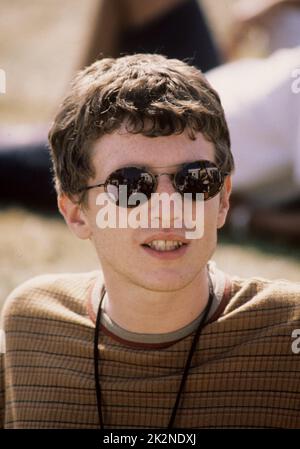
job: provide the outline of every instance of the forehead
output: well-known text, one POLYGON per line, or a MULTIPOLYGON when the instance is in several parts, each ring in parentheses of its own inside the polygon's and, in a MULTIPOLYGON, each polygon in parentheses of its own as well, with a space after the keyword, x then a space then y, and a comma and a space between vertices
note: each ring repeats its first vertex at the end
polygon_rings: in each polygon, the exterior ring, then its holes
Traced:
POLYGON ((206 140, 202 133, 197 133, 195 140, 191 140, 186 133, 176 135, 153 137, 147 137, 140 134, 131 134, 121 129, 111 134, 107 134, 98 139, 92 146, 92 162, 95 168, 96 176, 106 176, 116 169, 129 165, 144 165, 150 167, 169 167, 187 162, 203 159, 214 161, 214 147, 212 143, 206 140))

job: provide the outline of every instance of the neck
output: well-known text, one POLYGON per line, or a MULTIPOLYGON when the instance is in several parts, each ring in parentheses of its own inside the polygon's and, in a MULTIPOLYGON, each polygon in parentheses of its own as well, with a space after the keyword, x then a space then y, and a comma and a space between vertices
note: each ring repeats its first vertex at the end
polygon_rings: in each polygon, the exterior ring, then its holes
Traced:
POLYGON ((191 283, 185 286, 181 290, 163 292, 159 291, 153 291, 132 283, 127 280, 112 273, 104 273, 105 284, 108 297, 105 303, 105 311, 114 322, 127 331, 138 333, 156 334, 173 332, 187 325, 199 316, 204 309, 207 303, 209 295, 209 289, 207 267, 205 267, 194 279, 191 283))

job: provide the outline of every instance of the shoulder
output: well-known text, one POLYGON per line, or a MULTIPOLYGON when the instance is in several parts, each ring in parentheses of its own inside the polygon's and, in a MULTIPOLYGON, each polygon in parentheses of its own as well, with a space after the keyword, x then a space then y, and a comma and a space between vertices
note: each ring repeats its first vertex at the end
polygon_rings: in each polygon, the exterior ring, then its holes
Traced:
POLYGON ((258 313, 262 316, 269 316, 271 321, 276 321, 276 317, 281 320, 287 322, 294 322, 300 320, 300 283, 295 283, 284 279, 272 280, 257 277, 246 279, 235 277, 231 277, 231 298, 224 313, 229 314, 246 313, 248 312, 253 314, 258 313))
POLYGON ((81 313, 83 309, 83 304, 86 297, 96 278, 100 275, 99 270, 87 273, 65 274, 54 274, 38 276, 31 279, 25 282, 13 290, 5 301, 1 315, 2 326, 6 328, 5 324, 12 318, 17 316, 24 317, 36 317, 47 316, 58 317, 68 313, 81 313))

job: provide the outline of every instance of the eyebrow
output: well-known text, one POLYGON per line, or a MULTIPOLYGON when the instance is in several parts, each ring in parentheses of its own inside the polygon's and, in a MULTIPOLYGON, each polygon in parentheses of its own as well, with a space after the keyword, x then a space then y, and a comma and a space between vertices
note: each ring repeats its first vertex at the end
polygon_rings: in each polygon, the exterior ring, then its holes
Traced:
MULTIPOLYGON (((184 165, 187 164, 193 163, 198 161, 205 160, 203 159, 196 159, 192 161, 184 161, 180 163, 176 164, 174 164, 159 166, 148 165, 139 163, 129 163, 125 165, 119 167, 114 170, 116 170, 128 167, 135 167, 149 169, 163 169, 175 167, 179 167, 184 165)), ((208 159, 204 159, 206 160, 208 160, 208 159)))

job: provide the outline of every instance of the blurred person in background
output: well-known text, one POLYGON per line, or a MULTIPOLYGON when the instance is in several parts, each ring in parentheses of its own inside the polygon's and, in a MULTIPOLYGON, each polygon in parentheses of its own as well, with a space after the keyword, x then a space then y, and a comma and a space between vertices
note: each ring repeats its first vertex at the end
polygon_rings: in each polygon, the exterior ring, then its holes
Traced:
POLYGON ((267 56, 281 48, 290 48, 300 46, 300 0, 238 0, 233 6, 233 21, 229 41, 226 52, 229 59, 233 59, 251 31, 256 30, 260 31, 264 40, 264 50, 267 56))
POLYGON ((226 64, 207 73, 208 80, 219 91, 231 133, 232 149, 237 167, 233 179, 236 206, 233 210, 229 221, 233 232, 245 232, 250 227, 255 230, 291 239, 300 241, 300 47, 279 50, 266 59, 247 58, 226 64))
POLYGON ((104 0, 99 3, 99 8, 96 18, 81 66, 81 68, 102 57, 116 57, 120 55, 138 53, 157 53, 164 54, 171 58, 177 58, 183 60, 187 60, 204 72, 219 65, 222 61, 221 53, 214 39, 213 33, 209 27, 199 2, 195 0, 104 0))
POLYGON ((228 59, 234 59, 252 31, 257 29, 261 34, 266 59, 246 58, 206 74, 221 96, 231 132, 233 152, 235 156, 237 170, 234 177, 233 196, 234 207, 228 221, 232 235, 246 236, 250 229, 269 236, 273 236, 300 243, 300 0, 238 0, 233 6, 233 21, 229 43, 224 51, 228 59), (250 168, 253 176, 249 178, 250 168))

